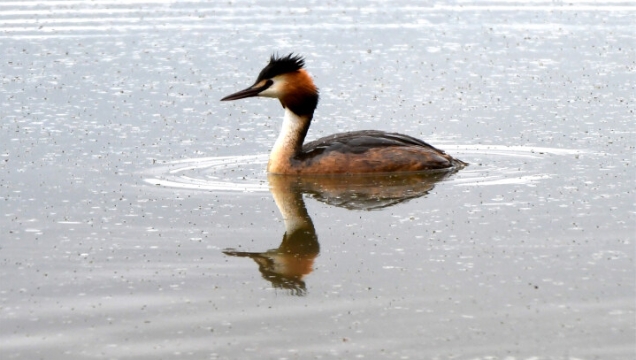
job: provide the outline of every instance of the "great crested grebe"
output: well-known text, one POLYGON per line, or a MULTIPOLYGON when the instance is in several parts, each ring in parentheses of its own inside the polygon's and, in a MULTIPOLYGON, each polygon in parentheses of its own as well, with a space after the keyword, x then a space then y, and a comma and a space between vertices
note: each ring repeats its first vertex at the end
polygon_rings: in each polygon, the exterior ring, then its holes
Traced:
POLYGON ((269 156, 268 172, 278 174, 350 174, 412 172, 428 170, 461 168, 467 164, 420 140, 407 135, 370 130, 341 133, 321 138, 303 145, 319 98, 319 92, 311 77, 304 68, 304 60, 301 56, 290 54, 283 57, 271 56, 269 64, 261 71, 254 85, 225 97, 221 101, 235 100, 255 96, 278 98, 285 111, 282 129, 269 156))

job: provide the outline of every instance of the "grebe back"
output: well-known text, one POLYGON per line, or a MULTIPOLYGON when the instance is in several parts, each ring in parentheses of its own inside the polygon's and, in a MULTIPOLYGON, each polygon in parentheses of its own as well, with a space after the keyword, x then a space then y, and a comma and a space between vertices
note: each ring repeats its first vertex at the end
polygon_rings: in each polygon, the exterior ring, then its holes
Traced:
POLYGON ((254 96, 278 98, 285 111, 282 129, 271 152, 268 164, 268 172, 280 174, 350 174, 412 172, 429 170, 461 168, 467 164, 424 142, 411 136, 374 130, 369 130, 341 133, 321 138, 303 145, 319 98, 319 92, 311 77, 304 68, 304 61, 302 57, 291 54, 283 57, 272 56, 269 63, 260 73, 254 85, 225 97, 221 101, 236 100, 254 96))

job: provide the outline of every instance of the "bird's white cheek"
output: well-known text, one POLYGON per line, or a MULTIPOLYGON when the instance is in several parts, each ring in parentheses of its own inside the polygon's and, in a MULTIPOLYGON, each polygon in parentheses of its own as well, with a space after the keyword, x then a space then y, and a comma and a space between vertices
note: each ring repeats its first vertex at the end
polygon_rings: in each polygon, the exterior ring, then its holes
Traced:
POLYGON ((264 90, 257 95, 263 97, 279 98, 282 94, 283 83, 280 81, 275 81, 270 87, 264 90))

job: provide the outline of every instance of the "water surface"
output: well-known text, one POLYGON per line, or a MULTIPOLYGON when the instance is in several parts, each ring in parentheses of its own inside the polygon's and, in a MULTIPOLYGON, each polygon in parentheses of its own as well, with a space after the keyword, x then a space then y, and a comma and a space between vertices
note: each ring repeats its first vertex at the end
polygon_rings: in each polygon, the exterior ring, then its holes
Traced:
POLYGON ((0 101, 0 277, 0 345, 3 359, 158 359, 304 358, 629 359, 636 357, 635 284, 634 109, 636 9, 630 2, 607 1, 391 2, 316 2, 290 6, 286 2, 118 1, 0 2, 0 44, 2 48, 0 101), (301 52, 321 91, 321 101, 308 137, 313 139, 340 131, 367 129, 397 131, 419 137, 471 164, 460 172, 377 179, 306 179, 298 182, 265 175, 267 154, 275 139, 283 116, 279 103, 268 98, 221 103, 219 98, 250 85, 272 52, 301 52))

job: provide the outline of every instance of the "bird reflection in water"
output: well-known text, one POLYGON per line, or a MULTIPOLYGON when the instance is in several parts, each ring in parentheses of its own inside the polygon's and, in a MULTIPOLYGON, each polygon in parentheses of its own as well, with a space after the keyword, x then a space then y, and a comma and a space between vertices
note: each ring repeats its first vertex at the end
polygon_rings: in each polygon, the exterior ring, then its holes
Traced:
POLYGON ((268 178, 271 192, 284 220, 285 230, 281 244, 277 248, 261 252, 243 252, 227 249, 223 252, 228 256, 249 257, 257 263, 263 278, 271 282, 274 288, 287 290, 293 295, 304 295, 306 291, 305 276, 312 272, 315 258, 319 255, 320 247, 315 228, 306 208, 303 194, 327 204, 352 210, 379 210, 427 195, 436 183, 452 175, 455 171, 421 173, 379 176, 349 176, 345 177, 327 176, 307 176, 299 177, 270 174, 268 178))

